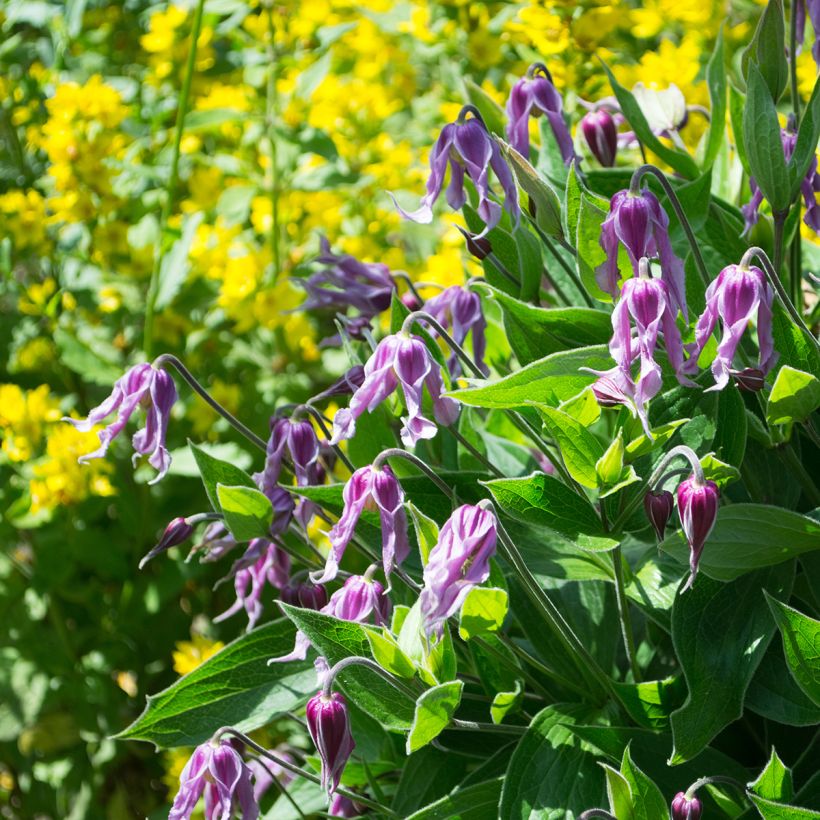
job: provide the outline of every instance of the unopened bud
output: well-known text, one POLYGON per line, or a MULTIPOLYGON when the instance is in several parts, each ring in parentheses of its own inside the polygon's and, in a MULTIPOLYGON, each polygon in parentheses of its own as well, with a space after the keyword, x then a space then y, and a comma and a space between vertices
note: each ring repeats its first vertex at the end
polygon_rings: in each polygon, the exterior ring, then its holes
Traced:
POLYGON ((154 557, 172 547, 181 544, 189 538, 193 532, 193 527, 184 517, 177 517, 168 524, 162 536, 159 541, 144 558, 140 561, 139 566, 140 569, 149 561, 154 557))
POLYGON ((323 585, 319 585, 306 582, 297 584, 290 584, 282 589, 280 597, 283 602, 294 606, 317 611, 322 609, 328 602, 328 597, 326 589, 323 585))
POLYGON ((671 820, 700 820, 702 813, 702 802, 695 796, 688 798, 685 793, 679 792, 674 798, 671 805, 671 820))
POLYGON ((690 548, 690 578, 681 591, 688 589, 693 583, 697 572, 699 560, 705 544, 716 522, 719 502, 719 491, 715 482, 708 480, 700 485, 693 476, 680 483, 677 491, 678 511, 682 527, 690 548))
POLYGON ((581 132, 594 157, 605 167, 610 167, 614 165, 617 152, 617 130, 614 120, 609 112, 603 109, 590 112, 584 116, 580 124, 581 132))
POLYGON ((662 541, 664 536, 666 526, 672 514, 674 507, 674 499, 671 492, 662 490, 663 491, 651 491, 647 492, 644 498, 644 508, 648 519, 654 528, 658 541, 662 541))
POLYGON ((731 374, 735 380, 739 388, 748 392, 758 392, 763 389, 765 382, 765 377, 763 372, 757 368, 745 368, 744 370, 738 371, 731 371, 731 374))
POLYGON ((337 692, 327 694, 320 692, 308 701, 306 708, 306 717, 308 730, 320 756, 322 764, 321 774, 322 786, 330 795, 338 788, 343 770, 355 746, 350 730, 349 716, 345 698, 337 692))
POLYGON ((465 239, 466 245, 469 253, 479 260, 485 259, 492 251, 492 246, 489 240, 485 237, 478 237, 473 235, 459 227, 459 229, 465 239))

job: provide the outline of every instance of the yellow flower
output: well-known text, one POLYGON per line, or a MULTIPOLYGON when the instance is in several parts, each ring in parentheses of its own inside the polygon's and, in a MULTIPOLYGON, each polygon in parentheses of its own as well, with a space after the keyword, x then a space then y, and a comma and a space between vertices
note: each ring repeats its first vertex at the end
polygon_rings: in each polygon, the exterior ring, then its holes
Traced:
POLYGON ((28 287, 23 295, 19 298, 17 307, 20 312, 28 315, 37 316, 43 315, 51 300, 57 290, 57 284, 54 279, 49 278, 41 282, 35 282, 28 287))
POLYGON ((798 89, 800 94, 804 99, 808 99, 811 94, 818 76, 818 70, 810 48, 806 48, 799 54, 797 62, 798 89))
POLYGON ((56 352, 52 340, 39 336, 24 343, 15 353, 12 365, 13 371, 31 372, 47 367, 56 360, 56 352))
POLYGON ((520 9, 516 16, 504 24, 504 32, 514 36, 516 41, 527 43, 544 57, 562 54, 569 48, 570 33, 568 23, 550 8, 538 0, 530 0, 530 4, 520 9))
POLYGON ((201 635, 194 634, 191 641, 176 642, 176 648, 173 654, 173 669, 180 675, 184 675, 192 671, 224 647, 224 642, 211 640, 201 635))
POLYGON ((17 384, 0 384, 0 427, 3 431, 2 452, 13 462, 23 462, 31 459, 38 449, 43 438, 44 428, 47 423, 57 421, 60 417, 59 402, 50 396, 48 385, 42 385, 33 390, 23 391, 17 384))
POLYGON ((11 237, 14 247, 19 253, 32 252, 45 252, 47 244, 45 200, 39 192, 33 189, 26 191, 12 190, 0 196, 0 233, 11 237))

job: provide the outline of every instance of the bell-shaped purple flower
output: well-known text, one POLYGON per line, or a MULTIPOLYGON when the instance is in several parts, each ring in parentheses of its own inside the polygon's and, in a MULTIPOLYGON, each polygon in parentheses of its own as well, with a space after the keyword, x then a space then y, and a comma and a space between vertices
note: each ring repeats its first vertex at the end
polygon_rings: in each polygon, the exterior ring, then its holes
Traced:
POLYGON ((719 502, 719 492, 715 482, 708 480, 700 482, 693 476, 680 483, 677 490, 678 511, 682 527, 690 549, 690 577, 681 591, 688 589, 694 582, 697 573, 698 565, 704 546, 716 522, 719 502))
POLYGON ((700 800, 695 796, 688 798, 684 792, 678 792, 675 796, 671 804, 671 820, 700 820, 703 808, 700 800))
POLYGON ((528 158, 530 153, 529 136, 529 116, 546 115, 565 163, 569 164, 575 156, 571 136, 563 114, 562 98, 552 81, 551 75, 543 64, 535 63, 529 69, 526 76, 517 81, 511 90, 506 106, 508 119, 507 132, 508 141, 523 157, 528 158))
POLYGON ((404 424, 401 434, 402 441, 408 446, 413 446, 420 439, 433 438, 437 432, 436 424, 422 415, 422 401, 425 384, 433 402, 434 416, 439 423, 446 426, 454 423, 458 416, 459 406, 455 400, 443 395, 444 387, 440 366, 434 361, 423 340, 418 336, 400 333, 383 338, 365 365, 365 380, 352 397, 348 407, 338 410, 334 419, 332 444, 351 438, 355 433, 356 419, 366 411, 371 412, 400 385, 403 391, 407 415, 402 420, 404 424))
POLYGON ((332 795, 338 788, 344 768, 355 746, 350 729, 349 715, 345 698, 338 692, 327 694, 320 692, 308 701, 306 708, 306 717, 308 730, 321 759, 322 765, 321 776, 322 788, 332 795))
POLYGON ((400 208, 393 197, 396 207, 404 217, 416 222, 426 224, 432 222, 432 206, 439 196, 443 187, 448 163, 450 167, 450 183, 446 192, 447 203, 455 210, 461 209, 467 200, 464 184, 465 173, 472 181, 479 199, 477 212, 486 225, 485 232, 496 226, 501 219, 502 207, 490 197, 489 170, 493 171, 504 193, 504 207, 517 226, 520 214, 517 189, 512 172, 476 109, 465 105, 456 121, 445 126, 432 150, 430 157, 430 173, 425 194, 418 209, 409 213, 400 208), (473 118, 466 119, 468 113, 473 113, 473 118))
POLYGON ((441 634, 443 622, 458 611, 470 591, 490 576, 490 559, 495 553, 497 538, 497 525, 494 513, 481 505, 463 505, 455 510, 440 532, 438 542, 430 552, 424 571, 424 587, 420 596, 421 611, 425 630, 428 635, 441 634))
POLYGON ((637 193, 626 190, 619 191, 611 198, 609 214, 602 224, 600 243, 606 254, 606 259, 596 270, 596 280, 601 289, 617 298, 619 292, 618 285, 620 270, 618 263, 618 243, 623 243, 631 260, 634 272, 638 274, 639 260, 644 257, 659 257, 661 276, 669 291, 670 304, 674 311, 680 310, 688 323, 688 316, 685 288, 685 274, 683 262, 673 251, 668 234, 669 219, 657 198, 651 191, 644 189, 637 193))
POLYGON ((328 596, 326 588, 322 585, 314 584, 308 580, 297 583, 291 581, 281 590, 280 598, 284 603, 306 609, 322 611, 328 602, 328 596))
POLYGON ((324 570, 313 577, 314 583, 325 583, 335 578, 344 552, 354 533, 356 525, 361 515, 366 509, 378 511, 382 530, 382 556, 384 571, 388 577, 396 565, 401 563, 409 553, 409 544, 407 536, 407 520, 404 508, 404 493, 391 468, 386 465, 380 468, 366 466, 355 471, 347 482, 343 491, 344 509, 341 516, 328 535, 331 546, 324 570))
POLYGON ((169 820, 189 820, 201 796, 205 796, 205 820, 230 820, 237 811, 244 820, 255 820, 259 815, 259 809, 254 794, 250 770, 231 743, 220 741, 209 741, 197 747, 180 775, 180 786, 169 815, 169 820))
POLYGON ((674 510, 674 498, 671 492, 663 490, 657 491, 649 490, 644 497, 644 508, 646 515, 652 526, 657 536, 659 542, 663 540, 666 526, 674 510))
POLYGON ((764 376, 776 362, 778 355, 774 350, 772 331, 772 310, 773 292, 761 270, 754 266, 728 265, 710 284, 706 291, 706 306, 695 327, 695 342, 685 346, 690 357, 684 368, 685 372, 691 373, 696 371, 698 357, 709 339, 719 318, 723 326, 723 334, 711 367, 716 384, 708 390, 721 390, 727 385, 733 372, 732 365, 737 348, 745 331, 754 317, 756 317, 759 354, 758 359, 758 368, 764 376))
POLYGON ((618 146, 618 136, 616 123, 612 115, 604 107, 588 112, 580 122, 580 131, 591 152, 601 165, 605 167, 612 167, 615 163, 618 146))
MULTIPOLYGON (((473 359, 485 373, 484 356, 486 345, 485 333, 486 323, 483 313, 481 301, 477 294, 461 286, 453 285, 426 301, 423 309, 441 323, 451 334, 455 342, 463 347, 468 333, 472 332, 473 359)), ((451 352, 448 362, 448 367, 452 376, 455 377, 461 374, 461 364, 457 356, 451 352)))
POLYGON ((149 463, 158 471, 158 475, 149 483, 156 483, 165 475, 170 466, 171 458, 165 445, 167 429, 171 409, 178 397, 172 377, 167 372, 146 363, 131 367, 115 384, 109 397, 101 404, 90 411, 86 419, 80 420, 63 418, 85 433, 104 421, 112 413, 117 412, 117 418, 98 433, 100 448, 92 453, 80 457, 78 461, 82 463, 105 455, 112 441, 124 428, 137 407, 141 405, 146 409, 145 427, 135 433, 131 441, 135 451, 134 461, 141 455, 149 455, 149 463))

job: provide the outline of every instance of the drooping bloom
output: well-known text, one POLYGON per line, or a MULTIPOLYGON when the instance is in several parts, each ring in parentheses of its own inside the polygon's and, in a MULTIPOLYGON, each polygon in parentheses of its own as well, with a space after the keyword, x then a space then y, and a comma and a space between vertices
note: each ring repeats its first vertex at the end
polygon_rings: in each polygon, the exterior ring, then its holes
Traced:
POLYGON ((719 318, 723 326, 723 334, 711 367, 716 383, 708 390, 721 390, 728 384, 736 351, 743 335, 752 320, 756 316, 759 354, 758 359, 758 368, 765 377, 779 356, 774 350, 772 331, 772 309, 773 293, 762 270, 754 266, 728 265, 710 284, 706 291, 706 306, 695 327, 695 342, 685 346, 690 357, 684 368, 685 372, 691 373, 696 371, 698 357, 709 339, 719 318))
POLYGON ((244 820, 255 820, 260 815, 251 780, 251 771, 231 743, 224 741, 209 741, 197 747, 180 775, 180 786, 169 815, 169 820, 189 820, 200 797, 205 796, 205 820, 230 820, 238 810, 244 820))
POLYGON ((684 792, 678 792, 675 796, 671 804, 671 820, 700 820, 702 813, 702 802, 695 796, 688 798, 684 792))
POLYGON ((139 405, 146 409, 145 427, 135 433, 132 439, 135 461, 141 455, 149 455, 148 462, 158 471, 158 475, 149 483, 156 483, 165 475, 170 466, 171 458, 165 445, 167 429, 171 409, 177 398, 177 392, 172 378, 165 370, 154 368, 151 364, 145 363, 130 368, 115 384, 109 397, 101 404, 90 411, 87 418, 82 420, 63 418, 83 432, 90 431, 95 425, 102 424, 107 417, 116 411, 117 418, 98 433, 100 448, 92 453, 82 456, 78 459, 80 463, 104 456, 113 440, 124 428, 139 405))
MULTIPOLYGON (((443 327, 451 333, 455 342, 463 347, 468 333, 472 330, 472 339, 473 359, 485 373, 484 356, 486 345, 485 333, 486 323, 483 313, 481 301, 477 294, 459 285, 453 285, 426 301, 424 310, 441 323, 443 327)), ((455 377, 461 374, 461 364, 455 353, 451 352, 448 362, 450 373, 455 377)))
POLYGON ((648 87, 643 83, 639 82, 633 87, 632 92, 652 132, 658 135, 668 136, 673 132, 678 131, 686 124, 688 117, 688 112, 685 98, 679 87, 673 83, 663 89, 648 87))
MULTIPOLYGON (((804 200, 805 210, 803 221, 816 233, 820 233, 820 204, 817 200, 816 195, 820 190, 820 175, 816 156, 812 156, 810 165, 801 183, 801 193, 804 200)), ((745 221, 743 236, 747 236, 759 219, 759 210, 763 200, 763 194, 753 177, 749 180, 752 196, 749 202, 741 208, 745 221)), ((790 161, 795 149, 797 141, 797 134, 793 131, 788 129, 781 129, 781 140, 786 162, 790 161)), ((813 3, 818 7, 817 16, 820 24, 820 3, 813 3)))
MULTIPOLYGON (((359 623, 372 622, 379 626, 387 623, 390 615, 390 602, 381 583, 370 578, 368 572, 363 576, 350 576, 341 588, 334 592, 329 601, 318 611, 340 619, 359 623)), ((269 663, 305 659, 311 642, 303 632, 297 631, 293 651, 287 655, 271 659, 269 663)))
POLYGON ((351 732, 346 700, 340 693, 334 692, 327 695, 320 692, 308 701, 306 708, 306 718, 309 732, 321 759, 322 765, 321 774, 322 788, 332 795, 338 788, 344 768, 355 746, 351 732))
POLYGON ((659 542, 663 540, 666 526, 674 510, 674 498, 671 492, 663 490, 655 491, 649 490, 644 497, 644 508, 646 515, 652 526, 657 536, 659 542))
POLYGON ((357 522, 366 509, 378 511, 382 530, 382 559, 385 573, 388 577, 391 571, 406 558, 410 549, 407 534, 407 520, 404 508, 404 493, 391 468, 386 465, 378 469, 369 465, 355 471, 347 482, 343 491, 344 509, 341 516, 328 534, 331 546, 324 570, 313 577, 314 583, 325 583, 335 578, 344 552, 354 533, 357 522))
POLYGON ((323 236, 320 241, 321 252, 315 261, 321 264, 323 268, 305 279, 297 280, 305 289, 308 299, 301 305, 300 310, 324 310, 336 312, 345 312, 351 307, 359 311, 359 318, 367 321, 388 308, 396 286, 388 267, 381 263, 365 263, 348 254, 334 254, 327 239, 323 236))
POLYGON ((470 591, 489 577, 490 569, 489 559, 494 555, 497 541, 497 524, 493 512, 480 505, 464 505, 456 509, 442 528, 437 543, 430 552, 424 572, 424 587, 420 596, 421 611, 425 630, 428 635, 441 633, 443 623, 459 609, 470 591))
POLYGON ((526 76, 517 81, 511 90, 506 106, 508 121, 506 134, 509 142, 524 158, 529 158, 529 117, 544 114, 548 120, 565 163, 569 164, 575 156, 571 136, 563 114, 562 98, 552 82, 552 78, 546 67, 539 63, 534 63, 528 70, 526 76))
POLYGON ((817 0, 795 0, 792 13, 796 15, 796 32, 797 48, 798 54, 805 37, 805 25, 807 11, 815 34, 815 40, 812 46, 812 54, 817 65, 820 69, 820 2, 817 0))
POLYGON ((699 483, 693 475, 679 484, 677 491, 678 511, 682 527, 690 549, 690 577, 681 591, 688 589, 694 582, 697 573, 699 560, 705 544, 716 522, 719 502, 719 492, 715 482, 708 480, 699 483))
POLYGON ((502 156, 498 144, 494 141, 477 111, 471 106, 464 106, 456 121, 445 126, 432 150, 430 157, 430 173, 425 194, 418 209, 409 213, 400 208, 393 198, 397 208, 404 217, 416 222, 426 224, 432 222, 432 206, 439 196, 443 186, 448 163, 450 167, 450 183, 446 192, 446 199, 451 208, 458 211, 467 202, 467 196, 464 187, 464 174, 472 180, 479 200, 477 212, 489 230, 496 226, 501 218, 502 207, 490 197, 489 171, 492 169, 504 193, 504 208, 517 225, 520 213, 517 190, 511 169, 502 156), (466 119, 468 113, 473 113, 473 118, 466 119))
POLYGON ((644 189, 637 193, 626 190, 619 191, 611 198, 609 214, 602 224, 600 243, 606 254, 606 259, 596 270, 596 280, 601 289, 617 298, 620 272, 618 261, 619 242, 623 244, 632 263, 634 273, 638 273, 639 260, 644 257, 659 257, 661 276, 669 291, 670 303, 675 312, 680 309, 687 322, 688 318, 685 289, 685 274, 683 262, 673 251, 668 234, 669 219, 657 198, 651 191, 644 189))
POLYGON ((605 167, 612 167, 615 162, 618 146, 618 136, 616 123, 611 114, 604 107, 588 112, 580 122, 580 130, 591 152, 601 165, 605 167))
POLYGON ((140 570, 149 561, 157 555, 175 546, 182 544, 190 537, 193 532, 193 526, 183 517, 178 517, 173 519, 166 527, 162 536, 154 547, 144 556, 139 565, 140 570))
POLYGON ((351 438, 355 433, 356 419, 366 411, 371 412, 400 385, 403 391, 407 415, 402 418, 404 426, 401 432, 402 441, 408 446, 414 446, 418 440, 432 438, 437 434, 436 424, 422 415, 422 398, 425 384, 433 402, 434 416, 439 423, 446 426, 455 422, 460 407, 454 399, 443 396, 444 386, 440 367, 433 359, 423 340, 418 336, 399 333, 385 337, 365 364, 365 380, 352 397, 348 407, 338 410, 334 419, 332 444, 351 438))
MULTIPOLYGON (((603 395, 613 403, 624 403, 636 412, 647 433, 651 435, 646 412, 646 403, 658 393, 662 384, 661 366, 654 360, 659 335, 662 330, 668 360, 675 370, 681 384, 692 385, 682 373, 684 362, 682 339, 675 321, 675 315, 667 286, 662 280, 640 275, 625 282, 618 302, 612 314, 613 335, 609 344, 609 350, 617 365, 612 370, 598 373, 602 378, 598 381, 596 396, 603 395), (632 367, 637 358, 639 362, 638 378, 633 378, 632 367), (634 320, 635 334, 631 328, 634 320)), ((641 273, 648 273, 648 264, 642 260, 641 273)))

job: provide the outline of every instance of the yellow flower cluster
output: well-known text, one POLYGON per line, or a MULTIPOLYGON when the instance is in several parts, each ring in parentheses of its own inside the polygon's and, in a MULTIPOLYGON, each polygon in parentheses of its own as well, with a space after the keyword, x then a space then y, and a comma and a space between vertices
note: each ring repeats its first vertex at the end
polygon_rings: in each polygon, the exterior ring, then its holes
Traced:
POLYGON ((3 432, 2 451, 12 462, 26 462, 38 451, 43 438, 47 423, 57 421, 61 416, 58 402, 50 396, 48 385, 42 385, 33 390, 25 391, 15 384, 0 384, 0 428, 3 432))
POLYGON ((180 675, 187 674, 195 669, 224 647, 224 643, 220 641, 214 641, 198 634, 194 634, 191 641, 176 642, 176 649, 173 653, 173 667, 175 672, 180 675))
MULTIPOLYGON (((172 4, 166 9, 152 12, 149 19, 148 32, 140 38, 140 45, 149 56, 148 62, 151 70, 146 81, 153 85, 158 85, 183 66, 188 55, 191 12, 182 6, 172 4)), ((210 68, 214 62, 214 54, 212 44, 214 32, 213 27, 204 25, 197 41, 197 59, 195 67, 198 75, 210 68)))
POLYGON ((30 253, 45 253, 48 248, 46 229, 46 203, 42 195, 35 189, 24 190, 12 190, 0 196, 0 236, 10 236, 16 253, 23 255, 30 253))

